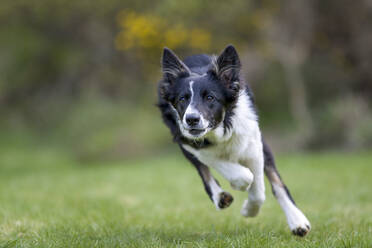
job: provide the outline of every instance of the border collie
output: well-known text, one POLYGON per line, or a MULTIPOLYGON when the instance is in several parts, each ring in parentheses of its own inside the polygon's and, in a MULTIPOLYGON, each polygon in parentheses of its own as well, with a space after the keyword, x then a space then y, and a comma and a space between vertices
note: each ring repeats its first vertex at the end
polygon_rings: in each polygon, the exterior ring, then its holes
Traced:
POLYGON ((252 91, 240 76, 241 64, 237 52, 233 46, 229 44, 219 56, 199 55, 193 55, 182 61, 169 48, 164 48, 163 55, 161 60, 163 77, 158 86, 159 106, 163 119, 185 156, 196 168, 202 180, 207 193, 218 210, 226 208, 234 201, 232 195, 221 188, 219 182, 211 175, 210 168, 214 169, 230 182, 233 189, 248 192, 248 199, 244 201, 241 212, 244 217, 253 217, 257 215, 265 199, 264 172, 271 183, 273 193, 285 213, 289 227, 294 235, 305 236, 310 230, 310 224, 308 220, 295 203, 276 168, 272 152, 262 137, 254 104, 252 91))

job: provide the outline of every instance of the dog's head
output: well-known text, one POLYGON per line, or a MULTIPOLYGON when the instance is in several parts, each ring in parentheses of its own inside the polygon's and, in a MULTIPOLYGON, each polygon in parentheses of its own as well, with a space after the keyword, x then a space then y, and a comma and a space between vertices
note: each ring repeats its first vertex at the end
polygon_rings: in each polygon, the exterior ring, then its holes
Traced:
POLYGON ((211 57, 207 56, 203 57, 205 61, 199 61, 201 57, 190 57, 190 63, 183 63, 169 48, 164 48, 162 59, 162 66, 163 78, 159 86, 159 93, 161 98, 169 103, 177 116, 177 124, 183 136, 189 139, 200 139, 223 122, 227 110, 236 100, 238 96, 240 88, 239 78, 240 62, 238 55, 234 47, 230 45, 226 47, 218 57, 214 56, 211 57))

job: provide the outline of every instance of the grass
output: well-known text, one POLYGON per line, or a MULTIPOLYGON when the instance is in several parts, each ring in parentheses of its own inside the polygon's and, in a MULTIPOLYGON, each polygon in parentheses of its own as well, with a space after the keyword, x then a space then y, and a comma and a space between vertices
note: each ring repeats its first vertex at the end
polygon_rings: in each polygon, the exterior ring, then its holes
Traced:
POLYGON ((2 148, 0 155, 0 247, 372 247, 372 154, 343 154, 339 153, 323 154, 307 154, 278 157, 279 168, 296 201, 312 223, 312 230, 306 238, 299 238, 291 235, 282 212, 267 186, 267 199, 258 218, 246 219, 240 216, 239 211, 246 194, 234 191, 221 179, 223 187, 234 195, 235 200, 231 207, 222 211, 216 211, 204 191, 196 171, 178 154, 176 155, 122 162, 82 164, 61 153, 48 149, 14 149, 2 148))

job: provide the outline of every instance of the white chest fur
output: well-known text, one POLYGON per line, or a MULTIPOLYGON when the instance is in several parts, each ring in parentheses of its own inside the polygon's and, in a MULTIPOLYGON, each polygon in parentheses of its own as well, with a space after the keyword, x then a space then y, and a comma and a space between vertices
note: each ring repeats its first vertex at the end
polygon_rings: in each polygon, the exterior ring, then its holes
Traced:
POLYGON ((244 166, 249 166, 249 161, 257 156, 262 156, 262 147, 261 134, 258 123, 257 118, 250 100, 244 92, 241 92, 236 105, 232 119, 232 127, 225 132, 222 123, 214 130, 207 134, 207 138, 214 144, 210 147, 198 150, 187 145, 183 145, 186 150, 187 150, 197 157, 202 162, 207 163, 213 160, 222 160, 241 164, 244 166))

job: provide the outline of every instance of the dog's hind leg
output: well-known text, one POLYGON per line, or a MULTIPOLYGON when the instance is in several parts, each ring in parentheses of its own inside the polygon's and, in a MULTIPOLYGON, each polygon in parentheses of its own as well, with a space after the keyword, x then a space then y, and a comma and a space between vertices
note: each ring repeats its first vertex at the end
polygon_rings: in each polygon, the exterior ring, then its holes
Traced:
POLYGON ((271 184, 273 193, 284 212, 289 226, 293 234, 300 236, 305 236, 309 232, 311 228, 310 223, 306 217, 296 205, 288 189, 282 180, 276 168, 274 158, 270 149, 267 144, 263 140, 264 162, 264 167, 265 173, 269 180, 271 184))
POLYGON ((233 198, 231 194, 225 191, 220 187, 219 183, 213 176, 210 171, 208 167, 202 163, 193 155, 189 152, 185 150, 182 146, 180 146, 186 158, 194 165, 198 172, 203 182, 205 190, 212 201, 218 210, 220 210, 229 207, 232 202, 233 202, 233 198))

